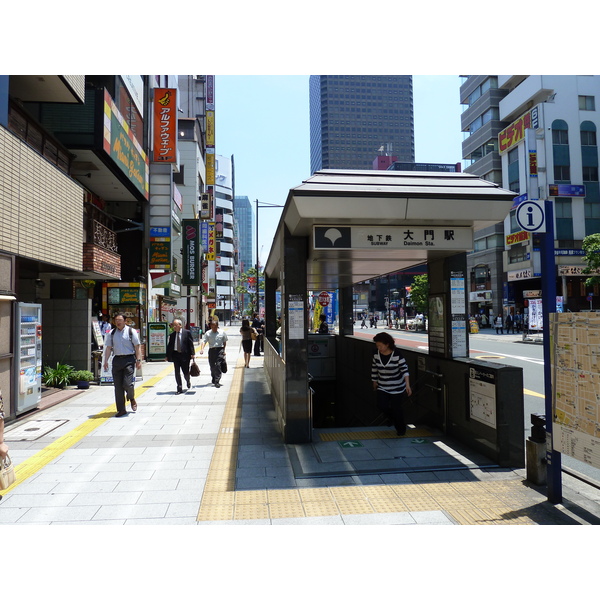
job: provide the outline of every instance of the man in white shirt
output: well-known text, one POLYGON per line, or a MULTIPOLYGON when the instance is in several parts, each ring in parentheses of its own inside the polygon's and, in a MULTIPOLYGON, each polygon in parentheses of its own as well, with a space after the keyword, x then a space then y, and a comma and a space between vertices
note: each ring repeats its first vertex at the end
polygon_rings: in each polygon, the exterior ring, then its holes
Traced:
POLYGON ((207 331, 203 338, 203 343, 200 350, 200 354, 203 354, 204 347, 209 344, 209 353, 208 358, 211 371, 212 381, 216 388, 220 387, 220 380, 223 372, 223 368, 225 361, 225 349, 228 337, 225 332, 218 331, 219 322, 214 320, 210 323, 211 329, 207 331))
POLYGON ((125 317, 121 314, 116 316, 114 320, 116 329, 106 336, 105 344, 106 350, 105 354, 104 369, 108 370, 108 362, 111 352, 115 353, 112 362, 112 374, 117 412, 115 417, 121 417, 127 414, 125 403, 125 392, 133 410, 137 411, 137 405, 134 394, 135 375, 136 367, 141 367, 141 346, 137 331, 131 327, 125 325, 125 317))

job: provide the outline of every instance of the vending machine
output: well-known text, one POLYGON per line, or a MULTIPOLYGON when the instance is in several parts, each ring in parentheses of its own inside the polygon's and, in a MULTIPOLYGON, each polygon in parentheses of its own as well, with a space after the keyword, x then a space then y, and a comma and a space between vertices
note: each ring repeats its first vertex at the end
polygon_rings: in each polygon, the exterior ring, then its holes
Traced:
POLYGON ((36 408, 41 398, 42 378, 42 308, 41 304, 16 303, 15 366, 15 380, 16 414, 20 414, 36 408))

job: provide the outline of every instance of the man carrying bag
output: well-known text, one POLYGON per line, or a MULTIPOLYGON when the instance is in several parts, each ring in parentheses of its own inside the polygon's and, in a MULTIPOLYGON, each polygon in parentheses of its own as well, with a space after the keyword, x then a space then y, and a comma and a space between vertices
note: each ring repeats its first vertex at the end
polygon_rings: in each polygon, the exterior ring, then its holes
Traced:
POLYGON ((181 373, 182 371, 189 390, 191 386, 190 373, 190 359, 195 356, 195 350, 192 335, 190 330, 182 328, 182 322, 178 319, 173 320, 173 327, 174 331, 170 334, 166 350, 167 360, 174 363, 175 376, 177 387, 177 394, 181 394, 183 390, 182 385, 181 373))

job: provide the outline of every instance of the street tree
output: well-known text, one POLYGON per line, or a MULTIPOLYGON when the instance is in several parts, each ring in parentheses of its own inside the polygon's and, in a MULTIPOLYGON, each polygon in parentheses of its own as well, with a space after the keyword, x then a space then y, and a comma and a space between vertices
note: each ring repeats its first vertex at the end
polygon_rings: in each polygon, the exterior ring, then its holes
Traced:
POLYGON ((584 274, 593 274, 585 282, 586 286, 591 287, 600 283, 600 275, 597 274, 600 272, 600 233, 595 233, 585 237, 582 243, 582 248, 585 252, 583 259, 588 266, 583 271, 584 274))
POLYGON ((418 313, 422 313, 426 315, 428 311, 428 302, 429 290, 428 275, 416 275, 411 286, 410 299, 415 309, 418 313))

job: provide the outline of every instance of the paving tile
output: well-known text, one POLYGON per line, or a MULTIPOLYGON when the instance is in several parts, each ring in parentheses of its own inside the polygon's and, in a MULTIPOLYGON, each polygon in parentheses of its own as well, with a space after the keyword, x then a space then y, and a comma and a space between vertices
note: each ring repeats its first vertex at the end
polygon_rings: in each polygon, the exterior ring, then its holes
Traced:
POLYGON ((69 506, 75 506, 98 505, 104 506, 111 505, 134 505, 140 500, 143 493, 136 491, 134 492, 115 492, 93 493, 80 493, 76 495, 70 503, 69 506))
POLYGON ((93 519, 100 509, 99 505, 93 506, 50 506, 31 508, 19 519, 18 523, 64 522, 77 521, 85 523, 93 519))
POLYGON ((396 512, 398 513, 357 514, 350 515, 345 513, 341 517, 345 525, 400 525, 415 524, 416 522, 411 513, 407 512, 396 512))
POLYGON ((165 519, 176 518, 192 518, 195 523, 200 505, 200 498, 194 502, 174 502, 169 505, 165 519))
POLYGON ((165 504, 119 505, 101 506, 93 517, 93 520, 132 519, 164 518, 168 509, 169 505, 165 504))
POLYGON ((153 490, 143 491, 137 500, 138 505, 147 504, 173 503, 190 502, 196 502, 199 504, 201 497, 201 491, 190 489, 177 489, 175 490, 153 490))
POLYGON ((455 524, 444 512, 440 511, 424 511, 422 512, 411 512, 410 514, 417 524, 422 525, 429 525, 442 524, 453 525, 455 524))
POLYGON ((4 496, 0 504, 0 510, 11 507, 55 507, 68 506, 78 494, 72 493, 52 493, 48 494, 11 494, 4 496))

